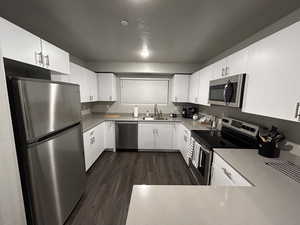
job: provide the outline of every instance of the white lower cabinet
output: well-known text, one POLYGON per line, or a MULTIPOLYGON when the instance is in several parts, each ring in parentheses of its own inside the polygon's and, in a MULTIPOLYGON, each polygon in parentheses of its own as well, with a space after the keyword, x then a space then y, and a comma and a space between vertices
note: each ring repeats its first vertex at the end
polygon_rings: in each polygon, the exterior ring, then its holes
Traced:
POLYGON ((221 158, 218 154, 214 153, 213 157, 212 170, 211 185, 214 186, 253 186, 242 176, 233 168, 221 158))
POLYGON ((140 122, 138 125, 138 143, 139 149, 144 150, 173 150, 174 148, 173 140, 174 132, 174 123, 164 122, 140 122))
POLYGON ((86 171, 89 169, 98 158, 104 150, 105 146, 105 123, 101 123, 101 124, 92 129, 91 129, 87 131, 83 134, 84 144, 84 151, 85 161, 86 171))
POLYGON ((105 149, 109 149, 115 151, 115 122, 113 121, 106 121, 105 124, 105 149))

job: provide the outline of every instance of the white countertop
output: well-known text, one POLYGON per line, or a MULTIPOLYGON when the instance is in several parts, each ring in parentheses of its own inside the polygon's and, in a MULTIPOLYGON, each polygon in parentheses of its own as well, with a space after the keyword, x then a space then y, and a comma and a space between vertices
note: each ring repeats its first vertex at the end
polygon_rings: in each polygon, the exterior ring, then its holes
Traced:
MULTIPOLYGON (((256 150, 238 149, 218 149, 214 150, 226 161, 256 186, 250 187, 223 187, 201 186, 148 186, 140 185, 134 186, 131 199, 126 225, 296 225, 300 224, 300 184, 291 179, 265 164, 266 161, 271 161, 272 159, 264 158, 258 155, 256 150)), ((284 152, 280 158, 295 162, 299 165, 300 162, 299 157, 284 152)))

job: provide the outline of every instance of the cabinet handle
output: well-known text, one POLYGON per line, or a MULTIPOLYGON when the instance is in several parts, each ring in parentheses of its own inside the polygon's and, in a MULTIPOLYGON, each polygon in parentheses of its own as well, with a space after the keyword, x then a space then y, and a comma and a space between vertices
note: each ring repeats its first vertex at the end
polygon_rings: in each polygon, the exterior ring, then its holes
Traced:
POLYGON ((299 101, 296 105, 296 109, 295 116, 296 119, 300 120, 300 115, 299 110, 300 106, 300 102, 299 101))
POLYGON ((40 52, 41 53, 35 52, 34 55, 36 64, 40 65, 43 64, 42 53, 40 52))
POLYGON ((222 74, 220 75, 224 76, 225 72, 225 70, 226 69, 222 68, 222 74))
POLYGON ((226 170, 226 168, 222 168, 224 172, 225 175, 231 180, 232 180, 232 176, 231 173, 226 170))
POLYGON ((228 75, 229 73, 229 68, 230 67, 226 66, 225 73, 225 75, 228 75))
POLYGON ((177 102, 177 97, 175 97, 175 102, 177 102))
POLYGON ((45 61, 45 64, 48 68, 50 65, 50 60, 49 55, 45 55, 44 57, 45 61))

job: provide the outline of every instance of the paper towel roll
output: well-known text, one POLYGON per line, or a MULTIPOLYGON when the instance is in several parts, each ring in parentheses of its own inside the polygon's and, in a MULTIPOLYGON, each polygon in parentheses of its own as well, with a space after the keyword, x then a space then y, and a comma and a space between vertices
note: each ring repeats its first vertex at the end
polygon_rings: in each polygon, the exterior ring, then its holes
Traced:
POLYGON ((134 108, 134 117, 137 118, 138 116, 138 107, 136 105, 134 108))

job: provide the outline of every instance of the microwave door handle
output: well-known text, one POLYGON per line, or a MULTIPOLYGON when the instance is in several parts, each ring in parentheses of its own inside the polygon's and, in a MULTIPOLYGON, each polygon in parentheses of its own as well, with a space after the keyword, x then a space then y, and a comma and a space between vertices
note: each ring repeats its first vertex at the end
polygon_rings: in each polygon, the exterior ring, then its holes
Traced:
POLYGON ((226 106, 228 103, 229 103, 232 96, 232 95, 233 94, 228 92, 233 90, 232 89, 231 86, 232 84, 230 80, 228 80, 224 88, 224 102, 226 106))
POLYGON ((200 146, 200 148, 199 152, 200 150, 199 155, 200 153, 199 158, 199 163, 198 167, 201 168, 202 168, 202 158, 203 154, 203 150, 200 146))

